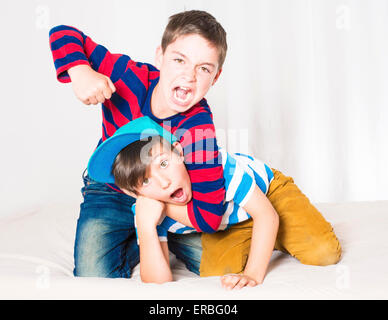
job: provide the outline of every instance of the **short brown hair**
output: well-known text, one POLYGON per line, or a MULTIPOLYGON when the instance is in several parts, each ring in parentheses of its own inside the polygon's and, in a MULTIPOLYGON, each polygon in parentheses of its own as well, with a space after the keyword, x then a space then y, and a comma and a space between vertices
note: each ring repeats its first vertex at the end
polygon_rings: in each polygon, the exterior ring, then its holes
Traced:
POLYGON ((227 47, 226 32, 219 22, 210 14, 204 11, 195 10, 191 10, 175 14, 170 17, 162 38, 161 46, 164 53, 168 45, 175 41, 179 36, 193 34, 197 34, 203 37, 215 46, 219 52, 219 69, 221 69, 225 60, 227 51, 227 47))
POLYGON ((178 152, 171 143, 170 143, 161 136, 154 136, 143 140, 139 140, 130 144, 121 150, 116 157, 112 167, 112 173, 115 179, 115 183, 119 188, 127 190, 137 195, 138 195, 137 189, 143 182, 147 175, 150 162, 149 163, 150 158, 146 159, 141 157, 143 152, 148 150, 147 156, 151 157, 151 151, 153 146, 159 143, 160 145, 167 146, 169 145, 173 152, 178 152), (146 147, 148 149, 142 149, 146 147))

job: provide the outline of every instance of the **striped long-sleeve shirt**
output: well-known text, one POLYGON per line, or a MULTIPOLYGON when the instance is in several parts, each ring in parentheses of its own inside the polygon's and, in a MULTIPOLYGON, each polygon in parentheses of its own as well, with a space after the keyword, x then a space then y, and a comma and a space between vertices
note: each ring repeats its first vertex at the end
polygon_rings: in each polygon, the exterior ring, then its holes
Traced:
MULTIPOLYGON (((207 102, 204 98, 186 112, 177 114, 165 119, 160 119, 154 116, 151 111, 151 97, 154 89, 159 80, 160 71, 151 64, 133 61, 128 55, 111 53, 104 46, 97 44, 89 37, 79 30, 73 27, 61 25, 50 29, 50 45, 56 70, 57 79, 61 82, 66 83, 71 81, 67 71, 71 67, 84 64, 90 66, 96 71, 109 77, 117 89, 110 99, 105 101, 102 105, 102 136, 98 144, 112 136, 117 129, 129 122, 144 115, 148 116, 177 137, 184 149, 185 162, 192 183, 193 197, 187 206, 189 219, 196 230, 211 233, 216 231, 221 223, 223 212, 223 204, 225 193, 223 171, 218 150, 212 114, 207 102)), ((109 185, 117 191, 122 192, 116 185, 109 185)))
MULTIPOLYGON (((222 155, 222 164, 224 168, 224 174, 226 194, 224 208, 224 214, 218 230, 224 230, 235 224, 242 222, 250 218, 250 215, 245 211, 243 207, 250 198, 255 187, 258 186, 263 193, 267 194, 270 184, 274 177, 272 170, 262 161, 251 156, 239 153, 234 154, 230 154, 220 147, 219 151, 222 155)), ((157 232, 160 241, 167 241, 167 232, 182 234, 198 232, 195 229, 184 225, 166 216, 160 222, 157 226, 157 232)), ((136 203, 132 207, 134 213, 136 210, 136 203)))

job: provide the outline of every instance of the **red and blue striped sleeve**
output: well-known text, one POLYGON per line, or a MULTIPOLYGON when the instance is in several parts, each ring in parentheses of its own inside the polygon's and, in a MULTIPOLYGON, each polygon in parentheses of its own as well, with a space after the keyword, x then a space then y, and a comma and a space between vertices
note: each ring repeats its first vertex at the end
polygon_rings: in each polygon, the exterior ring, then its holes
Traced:
POLYGON ((224 205, 225 191, 221 153, 219 153, 215 134, 215 128, 210 111, 203 111, 191 115, 180 124, 176 134, 184 150, 185 162, 192 185, 192 200, 187 204, 188 216, 194 228, 200 232, 212 233, 217 231, 221 222, 224 211, 224 205))
POLYGON ((96 71, 109 77, 116 87, 116 92, 102 104, 102 115, 103 119, 102 128, 102 141, 112 136, 117 129, 123 125, 136 118, 142 116, 142 107, 150 82, 159 76, 159 71, 151 65, 133 61, 128 55, 122 54, 114 54, 110 52, 103 46, 94 42, 90 37, 85 35, 82 31, 70 26, 60 25, 51 29, 49 35, 51 48, 57 75, 57 79, 61 82, 66 83, 71 81, 67 71, 71 67, 84 64, 88 65, 96 71))
POLYGON ((64 25, 60 25, 51 29, 49 33, 49 40, 57 75, 57 79, 61 82, 66 83, 71 81, 67 71, 69 68, 79 65, 88 65, 98 72, 113 78, 118 79, 125 70, 130 59, 129 57, 121 54, 112 54, 103 46, 96 43, 81 31, 73 27, 64 25))

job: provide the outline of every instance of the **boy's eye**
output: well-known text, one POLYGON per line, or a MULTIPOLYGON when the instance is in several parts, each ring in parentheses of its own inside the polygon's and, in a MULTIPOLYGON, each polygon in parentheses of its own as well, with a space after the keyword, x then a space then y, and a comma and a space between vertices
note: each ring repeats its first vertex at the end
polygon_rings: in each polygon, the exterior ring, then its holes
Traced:
POLYGON ((209 69, 205 67, 201 67, 201 70, 207 73, 210 73, 210 70, 209 69))
POLYGON ((183 64, 183 59, 177 58, 176 58, 173 60, 181 64, 182 62, 183 64))
POLYGON ((143 181, 143 185, 145 186, 149 184, 150 182, 148 178, 145 178, 143 181))
POLYGON ((163 162, 162 160, 160 164, 161 168, 166 168, 168 165, 168 160, 163 160, 163 162))

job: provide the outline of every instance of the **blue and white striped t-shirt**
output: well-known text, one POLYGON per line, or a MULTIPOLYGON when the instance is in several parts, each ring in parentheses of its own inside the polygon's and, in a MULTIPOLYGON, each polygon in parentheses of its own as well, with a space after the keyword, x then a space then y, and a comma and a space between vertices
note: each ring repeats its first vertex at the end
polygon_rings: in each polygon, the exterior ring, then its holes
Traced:
MULTIPOLYGON (((219 148, 222 157, 222 161, 225 183, 225 188, 226 192, 224 206, 224 214, 220 225, 218 231, 227 229, 230 226, 244 221, 250 218, 249 214, 242 208, 249 199, 256 185, 260 188, 263 193, 267 194, 269 186, 274 176, 272 170, 262 161, 251 156, 239 153, 230 154, 223 149, 219 148)), ((177 233, 181 234, 198 232, 194 228, 186 226, 166 216, 161 221, 157 227, 157 231, 160 241, 167 241, 167 232, 177 233)), ((132 208, 135 214, 135 203, 132 208)))

